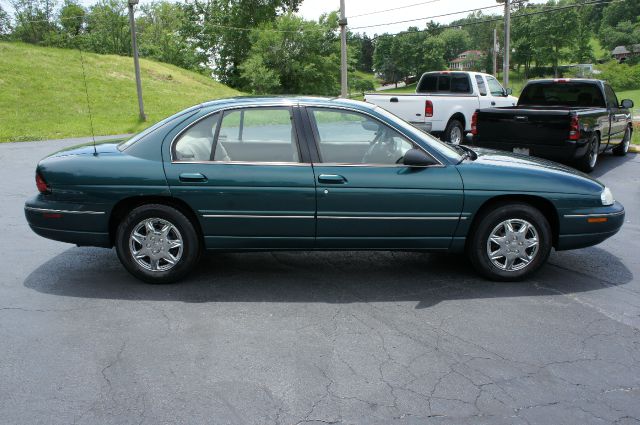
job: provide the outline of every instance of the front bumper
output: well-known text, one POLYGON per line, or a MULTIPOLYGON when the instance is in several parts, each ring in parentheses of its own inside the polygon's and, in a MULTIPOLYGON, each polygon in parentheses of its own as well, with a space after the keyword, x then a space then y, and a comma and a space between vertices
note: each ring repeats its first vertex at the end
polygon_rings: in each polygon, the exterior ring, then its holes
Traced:
POLYGON ((560 215, 560 232, 556 248, 558 250, 564 250, 580 248, 596 245, 616 234, 620 229, 624 223, 625 213, 624 207, 619 202, 615 202, 613 205, 599 208, 595 208, 583 210, 565 211, 560 215))
POLYGON ((108 214, 105 209, 79 204, 55 202, 48 201, 44 195, 39 195, 27 200, 24 207, 25 217, 31 229, 37 234, 48 239, 85 246, 111 247, 111 243, 108 228, 108 214))

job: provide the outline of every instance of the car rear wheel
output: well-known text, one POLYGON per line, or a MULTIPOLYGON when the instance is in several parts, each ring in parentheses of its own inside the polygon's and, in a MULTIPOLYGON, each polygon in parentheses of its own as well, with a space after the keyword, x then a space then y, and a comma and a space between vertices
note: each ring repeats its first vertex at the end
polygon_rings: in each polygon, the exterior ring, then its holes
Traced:
POLYGON ((594 134, 590 140, 587 151, 583 157, 579 159, 577 164, 577 168, 582 171, 588 173, 592 172, 595 168, 597 161, 599 153, 600 143, 598 136, 594 134))
POLYGON ((471 263, 481 274, 489 279, 499 281, 515 281, 523 279, 535 272, 545 263, 550 253, 552 245, 552 232, 548 221, 540 211, 530 205, 521 203, 505 203, 498 206, 481 217, 470 238, 467 250, 471 263))
POLYGON ((446 127, 442 137, 444 141, 453 144, 458 145, 463 141, 464 137, 464 128, 462 124, 459 120, 455 119, 451 119, 448 123, 446 127))
POLYGON ((115 243, 118 256, 121 262, 128 271, 136 277, 148 283, 169 283, 177 281, 190 272, 199 259, 200 253, 200 243, 195 228, 187 217, 175 208, 159 204, 149 204, 133 209, 118 226, 115 243))
POLYGON ((629 149, 631 137, 631 130, 628 126, 627 128, 624 137, 621 143, 616 146, 612 149, 612 151, 615 155, 622 156, 626 155, 629 149))

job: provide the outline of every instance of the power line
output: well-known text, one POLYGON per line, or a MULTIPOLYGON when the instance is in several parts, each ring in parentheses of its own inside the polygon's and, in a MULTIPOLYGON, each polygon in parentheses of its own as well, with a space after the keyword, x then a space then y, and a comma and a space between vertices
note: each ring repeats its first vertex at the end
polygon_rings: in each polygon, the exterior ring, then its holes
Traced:
MULTIPOLYGON (((376 24, 364 26, 349 28, 353 30, 375 27, 404 23, 430 19, 443 17, 466 13, 474 12, 492 8, 503 7, 504 6, 500 4, 495 5, 472 9, 436 15, 399 21, 376 24)), ((518 4, 523 3, 527 0, 521 0, 512 4, 518 4)))
MULTIPOLYGON (((398 36, 406 34, 412 34, 437 30, 442 30, 452 28, 459 28, 493 22, 502 22, 504 17, 500 16, 501 17, 492 18, 470 22, 444 25, 433 28, 411 31, 404 30, 393 34, 381 34, 372 38, 375 39, 385 36, 398 36)), ((533 12, 525 13, 512 14, 510 19, 513 19, 555 12, 561 10, 586 6, 617 3, 623 2, 626 0, 597 0, 588 2, 563 6, 550 9, 546 9, 533 12)))
POLYGON ((349 19, 377 14, 391 11, 414 7, 416 6, 443 1, 441 0, 429 0, 431 1, 427 1, 413 4, 404 6, 397 7, 383 10, 375 11, 347 17, 349 19))

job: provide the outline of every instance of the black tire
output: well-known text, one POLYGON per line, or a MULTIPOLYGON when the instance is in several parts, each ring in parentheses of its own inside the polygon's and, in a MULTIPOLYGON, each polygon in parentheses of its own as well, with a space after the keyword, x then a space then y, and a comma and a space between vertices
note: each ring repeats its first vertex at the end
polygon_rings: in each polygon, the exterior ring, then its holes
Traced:
POLYGON ((625 131, 625 134, 621 143, 616 146, 612 149, 612 153, 615 155, 620 156, 625 156, 627 153, 629 148, 631 137, 631 130, 628 126, 625 131))
POLYGON ((118 256, 124 267, 133 275, 139 279, 152 284, 162 284, 175 282, 186 276, 194 267, 200 258, 201 252, 200 240, 194 226, 188 218, 178 210, 170 206, 159 204, 148 204, 133 209, 118 226, 115 241, 115 245, 118 256), (144 229, 145 243, 150 242, 146 246, 159 251, 152 251, 154 255, 165 255, 164 253, 170 251, 173 259, 178 258, 173 266, 163 258, 155 260, 148 256, 136 260, 133 255, 134 249, 140 249, 140 253, 151 252, 140 243, 133 239, 133 232, 138 229, 144 229), (142 225, 150 220, 152 225, 156 225, 155 231, 160 232, 160 226, 167 223, 173 226, 165 236, 155 232, 149 237, 148 228, 142 225), (176 244, 178 239, 182 241, 181 248, 169 248, 170 243, 176 244), (146 268, 138 262, 149 263, 150 268, 146 268), (152 238, 153 241, 147 240, 146 237, 152 238))
MULTIPOLYGON (((524 279, 537 271, 547 260, 552 248, 552 232, 549 222, 539 210, 526 203, 503 203, 497 205, 479 217, 467 244, 467 254, 475 269, 486 278, 496 281, 516 281, 524 279), (499 258, 494 260, 506 268, 501 268, 490 259, 489 252, 496 248, 495 252, 503 252, 502 245, 488 241, 495 229, 503 229, 502 224, 508 220, 512 220, 511 224, 522 226, 525 222, 533 227, 534 231, 526 230, 524 234, 531 242, 536 234, 537 246, 534 254, 534 248, 525 248, 527 239, 521 239, 523 244, 515 240, 505 237, 506 248, 510 251, 508 255, 515 257, 519 255, 514 250, 523 250, 527 257, 532 257, 527 265, 522 259, 517 258, 512 261, 512 270, 507 270, 507 255, 503 261, 499 258)), ((516 228, 512 226, 514 230, 520 230, 524 227, 516 228)))
POLYGON ((592 172, 595 168, 597 161, 599 153, 600 145, 600 141, 598 135, 594 134, 589 141, 588 148, 584 156, 577 161, 576 168, 586 173, 592 172))
POLYGON ((456 144, 460 144, 464 139, 464 128, 462 124, 459 120, 455 119, 451 119, 448 123, 442 136, 442 140, 449 143, 456 144))

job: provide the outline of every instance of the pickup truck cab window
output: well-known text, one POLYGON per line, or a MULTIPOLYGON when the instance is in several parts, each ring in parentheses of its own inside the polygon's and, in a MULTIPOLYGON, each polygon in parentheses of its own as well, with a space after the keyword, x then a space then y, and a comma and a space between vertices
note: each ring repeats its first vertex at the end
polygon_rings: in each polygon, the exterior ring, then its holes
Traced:
POLYGON ((487 78, 487 82, 489 89, 490 93, 494 96, 503 96, 504 94, 504 90, 501 84, 493 77, 488 76, 487 78))
POLYGON ((414 144, 399 133, 381 122, 365 115, 354 112, 309 108, 311 119, 317 131, 316 135, 321 163, 352 164, 392 165, 398 163, 409 149, 414 148, 414 144))
POLYGON ((480 96, 485 96, 487 95, 487 91, 485 83, 483 77, 480 75, 476 75, 475 77, 478 88, 478 89, 480 96))
POLYGON ((605 94, 608 106, 611 108, 618 108, 619 106, 618 100, 616 95, 611 87, 607 84, 605 86, 605 94))

